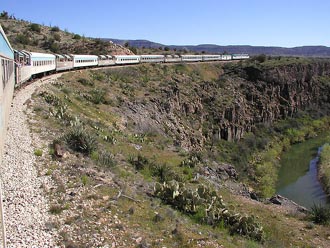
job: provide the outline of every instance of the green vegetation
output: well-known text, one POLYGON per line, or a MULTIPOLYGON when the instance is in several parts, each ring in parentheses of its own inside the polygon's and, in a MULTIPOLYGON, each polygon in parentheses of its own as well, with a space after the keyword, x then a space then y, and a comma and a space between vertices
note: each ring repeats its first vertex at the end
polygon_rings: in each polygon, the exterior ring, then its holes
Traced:
POLYGON ((318 205, 314 205, 311 209, 311 215, 310 213, 311 220, 317 224, 329 224, 330 220, 330 209, 328 206, 318 205))
POLYGON ((39 33, 41 32, 41 26, 38 24, 34 23, 30 25, 30 27, 31 31, 39 33))
POLYGON ((325 144, 322 149, 320 157, 319 169, 319 173, 321 180, 321 181, 326 192, 330 193, 330 144, 325 144))
POLYGON ((214 191, 203 185, 199 185, 197 189, 189 189, 183 184, 176 181, 169 181, 171 182, 160 184, 156 182, 155 189, 155 194, 166 203, 171 205, 183 212, 192 215, 194 219, 200 220, 202 223, 206 223, 214 227, 225 226, 229 228, 231 234, 238 234, 249 237, 254 240, 261 241, 264 239, 264 235, 263 228, 255 221, 254 217, 242 216, 236 213, 232 213, 226 208, 221 196, 220 196, 214 191))
POLYGON ((59 32, 60 30, 61 29, 57 26, 55 26, 51 28, 51 31, 55 32, 59 32))
POLYGON ((41 149, 37 149, 34 151, 34 155, 38 156, 42 156, 43 152, 41 149))
POLYGON ((85 129, 81 127, 77 126, 76 127, 72 127, 63 137, 63 138, 70 148, 74 150, 75 151, 80 152, 87 155, 91 154, 95 149, 96 151, 97 143, 96 138, 85 129))

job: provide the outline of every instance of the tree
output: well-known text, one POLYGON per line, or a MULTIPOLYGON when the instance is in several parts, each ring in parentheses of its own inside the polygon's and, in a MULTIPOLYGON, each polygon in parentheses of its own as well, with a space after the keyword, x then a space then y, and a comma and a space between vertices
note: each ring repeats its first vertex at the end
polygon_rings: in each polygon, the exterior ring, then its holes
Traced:
POLYGON ((129 46, 129 42, 125 42, 124 47, 128 48, 129 46))
POLYGON ((8 12, 4 11, 0 14, 0 18, 5 19, 9 19, 9 17, 8 12))

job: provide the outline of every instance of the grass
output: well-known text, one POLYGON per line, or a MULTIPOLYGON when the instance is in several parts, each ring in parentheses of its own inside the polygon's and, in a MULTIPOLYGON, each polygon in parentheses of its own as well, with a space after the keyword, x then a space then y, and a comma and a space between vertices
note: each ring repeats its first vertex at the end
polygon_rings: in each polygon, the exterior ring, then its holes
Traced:
POLYGON ((38 157, 42 156, 43 152, 41 149, 36 149, 34 152, 35 157, 36 156, 40 156, 38 157))
POLYGON ((330 208, 327 206, 314 204, 311 209, 310 217, 313 222, 317 224, 329 224, 330 220, 330 208))

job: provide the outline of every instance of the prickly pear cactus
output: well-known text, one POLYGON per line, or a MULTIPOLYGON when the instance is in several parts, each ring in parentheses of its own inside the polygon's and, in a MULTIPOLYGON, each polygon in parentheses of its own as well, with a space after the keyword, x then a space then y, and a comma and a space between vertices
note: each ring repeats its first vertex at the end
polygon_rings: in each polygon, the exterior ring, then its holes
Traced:
POLYGON ((184 184, 174 180, 169 182, 165 182, 162 184, 156 182, 154 189, 155 195, 161 199, 166 203, 169 204, 183 212, 194 215, 198 212, 198 209, 205 209, 205 215, 202 219, 203 222, 210 225, 215 226, 223 224, 229 228, 231 234, 239 234, 243 236, 247 236, 255 240, 260 241, 264 240, 264 234, 262 226, 257 222, 256 222, 254 217, 246 216, 242 216, 237 213, 231 213, 226 207, 221 196, 217 195, 215 191, 203 185, 199 185, 197 189, 187 189, 184 184))

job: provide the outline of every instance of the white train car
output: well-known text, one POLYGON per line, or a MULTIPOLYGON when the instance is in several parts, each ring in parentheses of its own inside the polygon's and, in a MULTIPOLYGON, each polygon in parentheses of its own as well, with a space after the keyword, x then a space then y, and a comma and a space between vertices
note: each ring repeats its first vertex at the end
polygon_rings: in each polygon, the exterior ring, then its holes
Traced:
POLYGON ((114 56, 115 64, 133 64, 140 63, 140 56, 136 55, 116 55, 114 56))
POLYGON ((221 60, 232 60, 232 55, 230 54, 225 54, 221 55, 221 60))
POLYGON ((165 61, 165 56, 163 55, 140 55, 140 62, 143 63, 161 63, 165 61))
POLYGON ((98 58, 98 66, 106 66, 115 65, 115 62, 112 56, 110 55, 99 55, 98 58))
POLYGON ((52 71, 55 71, 56 69, 56 59, 55 55, 51 54, 44 53, 28 52, 24 51, 24 52, 29 54, 30 56, 30 69, 32 78, 35 75, 52 71))
POLYGON ((31 66, 31 58, 29 53, 22 51, 14 50, 15 62, 16 60, 17 68, 17 76, 16 74, 17 79, 16 82, 17 86, 19 86, 30 79, 32 75, 31 66))
POLYGON ((180 62, 182 61, 179 55, 166 55, 164 59, 165 62, 173 63, 174 62, 180 62))
POLYGON ((65 54, 61 55, 59 54, 55 54, 56 58, 56 71, 69 70, 73 69, 73 60, 71 56, 65 54))
POLYGON ((221 55, 202 55, 203 61, 212 61, 221 60, 221 55))
POLYGON ((249 55, 247 54, 232 54, 232 59, 234 60, 249 59, 249 55))
POLYGON ((45 53, 41 53, 24 51, 20 51, 14 50, 14 54, 17 67, 17 86, 23 83, 31 78, 36 75, 54 71, 56 70, 56 59, 55 55, 45 53))
POLYGON ((70 54, 71 58, 72 56, 73 64, 73 68, 88 67, 97 66, 98 64, 98 56, 94 55, 82 55, 70 54))
POLYGON ((203 60, 203 56, 201 55, 181 55, 181 58, 183 62, 196 62, 201 61, 203 60))

